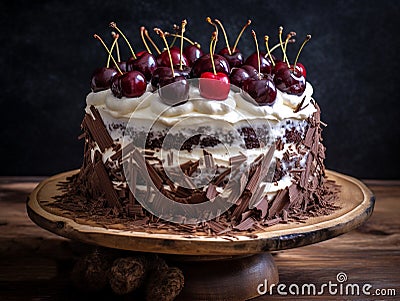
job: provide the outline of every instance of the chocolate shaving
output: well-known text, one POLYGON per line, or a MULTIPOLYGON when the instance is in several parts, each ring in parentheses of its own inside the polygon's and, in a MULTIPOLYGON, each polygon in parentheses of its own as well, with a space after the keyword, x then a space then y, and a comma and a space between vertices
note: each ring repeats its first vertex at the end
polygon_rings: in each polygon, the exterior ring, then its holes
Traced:
POLYGON ((210 221, 208 221, 207 224, 211 229, 214 233, 219 233, 225 230, 227 228, 220 223, 212 220, 210 221))
POLYGON ((134 216, 143 217, 144 215, 143 209, 141 205, 137 204, 131 204, 128 209, 129 215, 134 216))
POLYGON ((257 210, 261 211, 261 218, 265 218, 266 214, 267 216, 269 204, 267 196, 265 196, 254 206, 257 210))
POLYGON ((261 197, 264 192, 265 192, 266 183, 259 185, 254 193, 253 192, 251 198, 249 202, 250 206, 250 208, 253 208, 255 203, 257 203, 262 199, 261 197))
POLYGON ((240 152, 240 154, 238 155, 233 156, 229 158, 229 162, 230 166, 239 166, 247 160, 247 156, 240 152))
POLYGON ((209 168, 214 168, 215 164, 213 157, 211 153, 205 150, 203 150, 204 162, 206 167, 209 168))
POLYGON ((213 181, 216 186, 218 186, 222 183, 226 176, 230 174, 231 170, 231 168, 229 168, 227 169, 218 176, 216 177, 214 181, 213 181))
POLYGON ((251 229, 255 223, 255 220, 251 217, 248 218, 244 220, 239 224, 235 226, 234 225, 234 229, 241 231, 245 231, 251 229))
POLYGON ((205 192, 195 192, 189 197, 188 202, 190 204, 195 204, 202 203, 208 200, 206 196, 205 192))
POLYGON ((185 178, 184 176, 184 180, 187 185, 190 189, 195 189, 196 187, 196 186, 191 179, 192 178, 190 178, 186 176, 185 178))
POLYGON ((261 165, 259 165, 253 174, 250 178, 245 188, 246 189, 252 193, 254 193, 254 192, 260 181, 261 175, 261 165))
POLYGON ((294 183, 295 184, 290 185, 289 188, 289 198, 291 205, 292 206, 294 207, 302 201, 302 194, 301 190, 298 186, 298 185, 294 183))
POLYGON ((284 209, 282 211, 282 220, 285 222, 289 221, 288 220, 288 211, 284 209))
POLYGON ((120 161, 122 157, 122 149, 119 149, 118 151, 113 154, 110 158, 111 160, 116 161, 120 161))
POLYGON ((316 133, 317 128, 313 127, 310 127, 307 132, 306 135, 305 140, 304 138, 303 144, 309 148, 311 148, 312 145, 314 141, 315 131, 316 133))
POLYGON ((211 183, 208 187, 207 189, 206 196, 210 201, 213 201, 218 194, 217 189, 216 191, 216 187, 215 185, 211 183))
POLYGON ((279 191, 278 192, 271 204, 271 205, 270 209, 269 207, 268 218, 271 218, 280 212, 284 207, 288 205, 289 201, 289 196, 288 189, 286 186, 286 188, 279 191))
POLYGON ((196 171, 199 165, 199 160, 195 161, 191 161, 191 160, 180 165, 180 167, 182 171, 185 175, 190 176, 196 171))
POLYGON ((173 162, 173 153, 171 150, 168 154, 167 152, 167 162, 168 166, 172 166, 173 162))
POLYGON ((279 217, 269 220, 265 221, 263 224, 267 226, 272 226, 280 223, 283 220, 279 217))
POLYGON ((102 161, 100 160, 94 165, 94 169, 103 190, 107 198, 108 203, 110 207, 114 207, 120 212, 122 211, 122 207, 119 201, 119 200, 118 196, 114 188, 112 183, 109 178, 105 167, 102 161))
POLYGON ((281 138, 279 138, 281 137, 277 138, 275 145, 276 145, 276 150, 280 151, 283 150, 284 146, 284 144, 281 138))
POLYGON ((253 175, 250 176, 250 179, 246 187, 250 192, 254 193, 256 188, 259 186, 260 182, 267 173, 271 163, 275 149, 275 145, 272 145, 265 156, 260 157, 260 162, 258 166, 253 175))
POLYGON ((302 107, 306 98, 306 96, 304 96, 301 101, 296 107, 293 111, 293 113, 298 113, 301 109, 302 111, 302 107))
POLYGON ((319 155, 318 154, 318 150, 320 135, 317 129, 315 136, 312 147, 311 146, 311 151, 314 155, 315 156, 319 155))
POLYGON ((91 106, 90 109, 94 118, 88 114, 86 114, 82 123, 82 126, 89 131, 94 140, 98 145, 101 151, 104 152, 104 150, 113 146, 113 141, 106 128, 104 124, 100 114, 97 109, 93 106, 91 106))
POLYGON ((309 180, 311 165, 313 157, 312 153, 309 153, 307 157, 306 165, 305 169, 301 174, 300 182, 299 183, 300 187, 304 188, 305 190, 307 187, 307 185, 309 180))
POLYGON ((248 205, 252 194, 244 192, 241 197, 237 200, 238 205, 233 212, 232 215, 236 220, 240 220, 239 218, 243 213, 244 211, 248 209, 248 205))

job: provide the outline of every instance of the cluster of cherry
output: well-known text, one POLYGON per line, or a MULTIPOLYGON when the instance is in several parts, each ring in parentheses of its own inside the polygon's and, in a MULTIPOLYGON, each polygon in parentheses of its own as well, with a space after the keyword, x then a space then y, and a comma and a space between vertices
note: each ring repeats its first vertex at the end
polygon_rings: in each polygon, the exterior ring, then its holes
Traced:
POLYGON ((272 105, 275 101, 278 89, 289 94, 300 95, 304 92, 306 84, 306 71, 304 67, 298 60, 301 51, 306 43, 310 40, 311 36, 307 35, 298 52, 294 64, 290 64, 286 54, 287 45, 294 42, 295 32, 288 33, 284 42, 282 38, 283 28, 279 26, 279 43, 270 49, 268 44, 269 36, 264 37, 267 52, 259 51, 256 33, 252 29, 252 34, 257 50, 245 60, 237 45, 245 29, 251 24, 250 20, 244 25, 237 38, 233 47, 230 47, 226 32, 221 22, 217 19, 206 18, 207 22, 214 26, 208 54, 204 53, 198 43, 192 41, 183 35, 188 21, 183 20, 180 26, 174 25, 174 33, 165 32, 158 28, 153 28, 157 35, 161 37, 165 45, 165 49, 161 51, 154 42, 145 28, 141 27, 141 36, 146 49, 136 54, 127 38, 113 21, 109 25, 117 32, 112 32, 114 40, 110 50, 98 35, 93 36, 103 44, 109 55, 106 67, 96 69, 92 77, 91 86, 93 93, 111 88, 113 95, 119 98, 126 97, 140 97, 146 90, 149 81, 154 90, 158 89, 161 98, 167 105, 178 105, 187 101, 189 94, 189 84, 187 79, 198 78, 200 95, 206 99, 223 100, 227 98, 232 84, 241 89, 246 99, 259 105, 272 105), (118 39, 121 34, 131 51, 132 55, 127 61, 121 61, 119 53, 118 39), (215 54, 219 26, 222 31, 227 45, 215 54), (272 53, 276 48, 281 48, 283 55, 282 59, 276 58, 272 53), (147 42, 146 37, 158 53, 154 56, 147 42), (117 51, 117 60, 113 57, 112 52, 115 47, 117 51), (172 43, 168 44, 167 37, 173 37, 172 43), (172 45, 180 39, 180 47, 172 45), (185 40, 190 44, 183 48, 185 40))

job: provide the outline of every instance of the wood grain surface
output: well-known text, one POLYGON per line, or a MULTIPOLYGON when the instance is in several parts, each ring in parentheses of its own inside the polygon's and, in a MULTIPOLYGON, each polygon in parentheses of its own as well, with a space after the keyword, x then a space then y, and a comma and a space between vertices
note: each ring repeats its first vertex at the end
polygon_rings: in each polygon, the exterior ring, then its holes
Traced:
MULTIPOLYGON (((398 216, 400 212, 400 181, 365 181, 376 197, 376 203, 373 215, 367 222, 357 229, 330 240, 307 246, 273 253, 279 271, 280 283, 288 286, 292 284, 315 284, 317 287, 330 281, 335 282, 337 274, 341 272, 346 273, 348 278, 347 283, 363 285, 372 284, 371 294, 378 289, 395 289, 397 296, 359 296, 331 295, 325 290, 322 296, 281 296, 275 290, 272 295, 263 295, 254 300, 371 300, 398 300, 400 293, 400 222, 398 216)), ((25 209, 27 196, 43 178, 34 177, 24 178, 4 178, 0 179, 0 300, 90 300, 92 296, 87 296, 71 288, 69 273, 75 259, 88 250, 88 246, 53 234, 36 226, 28 217, 25 209)), ((117 300, 113 295, 102 294, 103 299, 117 300)))

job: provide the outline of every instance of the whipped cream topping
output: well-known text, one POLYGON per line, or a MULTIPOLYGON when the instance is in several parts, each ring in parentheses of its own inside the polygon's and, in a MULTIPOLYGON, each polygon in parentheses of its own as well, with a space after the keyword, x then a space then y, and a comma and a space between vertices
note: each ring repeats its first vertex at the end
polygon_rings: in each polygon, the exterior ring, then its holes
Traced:
POLYGON ((231 90, 226 100, 213 100, 205 99, 201 96, 198 88, 192 85, 190 86, 189 99, 186 103, 175 106, 169 106, 162 101, 157 91, 152 93, 150 85, 147 90, 141 97, 135 98, 116 98, 110 90, 88 93, 86 100, 87 106, 86 111, 89 112, 89 107, 93 105, 115 118, 128 119, 133 115, 138 119, 157 120, 167 126, 171 126, 178 122, 183 118, 194 117, 203 119, 204 122, 209 122, 213 120, 223 120, 233 124, 241 121, 259 119, 266 119, 272 121, 281 121, 288 118, 304 120, 313 114, 316 110, 313 105, 309 105, 312 98, 313 89, 310 83, 307 83, 304 93, 300 96, 287 94, 278 90, 275 103, 271 106, 260 106, 243 98, 242 94, 231 90), (295 113, 294 109, 303 101, 302 109, 295 113))

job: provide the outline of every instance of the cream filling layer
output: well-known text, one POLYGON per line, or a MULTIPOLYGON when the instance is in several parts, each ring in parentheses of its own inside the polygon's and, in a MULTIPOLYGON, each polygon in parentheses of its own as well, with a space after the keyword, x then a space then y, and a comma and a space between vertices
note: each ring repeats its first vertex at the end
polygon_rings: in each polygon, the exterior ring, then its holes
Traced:
POLYGON ((167 126, 171 126, 179 122, 183 119, 192 118, 203 118, 204 123, 212 122, 214 120, 223 120, 232 124, 246 120, 262 119, 267 120, 301 119, 305 119, 312 115, 316 110, 314 106, 309 104, 312 98, 313 89, 310 83, 306 83, 306 88, 303 94, 299 96, 286 94, 278 90, 276 102, 271 106, 259 106, 244 99, 240 92, 235 92, 231 90, 226 100, 221 101, 215 100, 208 100, 201 97, 198 88, 193 86, 190 86, 189 99, 186 103, 175 106, 169 106, 163 103, 157 92, 150 92, 150 87, 141 97, 135 98, 129 98, 123 97, 120 99, 113 96, 110 90, 93 93, 89 93, 86 99, 87 106, 86 111, 89 112, 89 107, 93 105, 108 113, 113 117, 127 120, 132 117, 138 119, 156 120, 167 126), (303 101, 302 110, 294 113, 294 109, 303 101))

